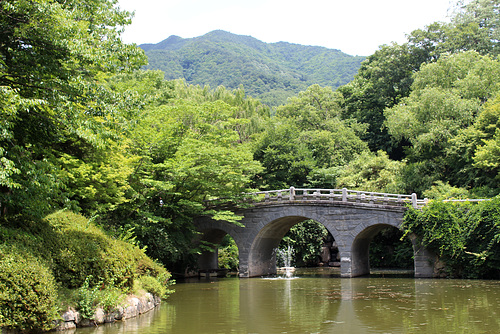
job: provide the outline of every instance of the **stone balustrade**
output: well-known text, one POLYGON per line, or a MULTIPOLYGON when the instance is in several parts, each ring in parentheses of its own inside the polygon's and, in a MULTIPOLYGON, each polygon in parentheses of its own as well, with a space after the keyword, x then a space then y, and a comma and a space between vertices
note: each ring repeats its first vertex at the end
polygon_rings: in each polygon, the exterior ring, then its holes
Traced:
POLYGON ((249 199, 255 204, 288 201, 310 201, 331 203, 336 202, 342 202, 346 203, 351 202, 357 203, 374 204, 397 206, 405 206, 410 203, 414 208, 421 208, 427 204, 427 199, 418 199, 415 193, 410 195, 370 192, 344 189, 313 189, 309 188, 305 189, 291 187, 287 189, 263 191, 247 194, 249 199))

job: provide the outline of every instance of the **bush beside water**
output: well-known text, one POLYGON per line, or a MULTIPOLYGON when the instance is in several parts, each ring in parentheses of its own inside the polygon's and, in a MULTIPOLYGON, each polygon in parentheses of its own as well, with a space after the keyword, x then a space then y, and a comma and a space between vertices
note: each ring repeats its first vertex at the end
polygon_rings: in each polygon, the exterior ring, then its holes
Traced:
POLYGON ((53 327, 53 321, 59 318, 58 314, 70 306, 74 307, 86 317, 91 317, 95 307, 99 306, 109 312, 121 302, 124 295, 146 291, 164 298, 169 293, 170 273, 162 266, 146 256, 143 250, 127 242, 111 238, 83 216, 67 211, 59 211, 39 221, 22 218, 0 222, 0 328, 27 330, 47 330, 53 327))
POLYGON ((421 210, 410 209, 406 214, 403 226, 407 233, 414 233, 420 238, 420 242, 428 249, 435 252, 446 265, 446 276, 456 278, 467 278, 500 279, 500 196, 489 201, 470 203, 433 201, 421 210))

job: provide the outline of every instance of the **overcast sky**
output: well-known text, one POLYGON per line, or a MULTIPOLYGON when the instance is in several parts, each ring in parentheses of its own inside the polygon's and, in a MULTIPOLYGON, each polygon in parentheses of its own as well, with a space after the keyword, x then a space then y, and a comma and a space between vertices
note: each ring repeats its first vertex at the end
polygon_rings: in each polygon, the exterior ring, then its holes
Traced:
POLYGON ((322 46, 333 49, 338 49, 348 54, 366 56, 374 53, 380 45, 396 42, 401 43, 405 41, 405 34, 436 21, 448 21, 448 9, 457 2, 450 0, 267 0, 119 0, 119 4, 122 9, 135 12, 133 23, 127 27, 122 37, 126 43, 157 43, 173 35, 188 38, 200 36, 213 30, 220 29, 241 35, 249 35, 267 43, 282 41, 305 45, 322 46))

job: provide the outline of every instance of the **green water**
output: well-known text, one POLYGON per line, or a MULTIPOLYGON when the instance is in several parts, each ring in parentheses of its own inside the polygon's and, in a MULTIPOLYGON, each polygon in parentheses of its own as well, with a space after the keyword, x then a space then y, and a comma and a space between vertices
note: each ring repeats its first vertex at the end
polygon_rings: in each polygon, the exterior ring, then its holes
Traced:
POLYGON ((500 333, 500 281, 462 280, 441 280, 402 278, 374 277, 347 279, 324 275, 307 276, 288 279, 280 278, 254 278, 248 279, 228 278, 213 280, 197 280, 175 285, 176 292, 156 310, 138 318, 100 327, 96 329, 81 329, 76 333, 128 333, 260 333, 264 334, 281 333, 493 333, 500 333))

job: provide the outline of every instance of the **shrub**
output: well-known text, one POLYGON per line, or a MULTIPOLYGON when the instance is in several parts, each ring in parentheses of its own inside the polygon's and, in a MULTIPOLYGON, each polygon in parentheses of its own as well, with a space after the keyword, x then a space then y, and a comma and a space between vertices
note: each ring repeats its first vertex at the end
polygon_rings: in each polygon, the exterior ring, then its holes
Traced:
POLYGON ((115 287, 108 287, 99 291, 98 298, 98 305, 103 308, 104 312, 108 313, 112 311, 124 300, 124 296, 121 290, 115 287))
POLYGON ((237 271, 239 266, 239 251, 236 244, 234 240, 227 235, 226 235, 223 240, 218 250, 218 261, 219 267, 235 271, 237 271))
POLYGON ((26 253, 20 251, 15 248, 8 248, 5 246, 0 246, 0 327, 9 329, 26 330, 40 329, 45 330, 51 329, 54 320, 58 318, 57 300, 57 293, 55 281, 48 268, 37 259, 26 253))
POLYGON ((82 286, 78 289, 77 298, 78 299, 77 304, 77 308, 83 318, 88 319, 92 319, 94 315, 98 299, 98 286, 91 287, 90 282, 93 277, 89 276, 85 280, 82 286))
POLYGON ((50 222, 58 236, 59 244, 54 249, 54 273, 58 282, 69 288, 80 288, 86 279, 90 277, 89 285, 107 288, 111 286, 120 287, 124 292, 132 288, 134 280, 143 275, 149 275, 155 277, 168 273, 165 268, 148 257, 142 249, 130 243, 107 236, 104 232, 83 216, 67 211, 60 211, 46 217, 46 221, 50 222))
POLYGON ((172 292, 168 287, 172 282, 165 284, 161 282, 157 278, 150 276, 143 276, 138 279, 138 287, 136 287, 136 291, 142 289, 156 296, 163 298, 167 296, 172 292))
MULTIPOLYGON (((145 251, 124 241, 114 239, 106 234, 85 217, 68 211, 59 211, 48 216, 42 220, 33 220, 21 217, 11 217, 10 221, 0 220, 0 327, 24 330, 50 329, 51 321, 57 318, 58 292, 55 287, 56 283, 64 298, 70 297, 73 306, 77 307, 85 318, 93 318, 97 305, 109 312, 121 302, 121 296, 132 289, 135 280, 142 276, 150 276, 166 289, 171 284, 169 272, 162 266, 146 256, 145 251)), ((147 288, 162 292, 161 288, 146 283, 147 288)), ((67 305, 68 300, 61 301, 61 305, 67 305)))
POLYGON ((419 238, 422 244, 430 250, 435 252, 445 263, 449 275, 453 277, 472 278, 500 278, 500 197, 496 197, 490 201, 482 202, 476 204, 466 203, 444 203, 440 201, 433 201, 421 210, 411 209, 406 213, 403 227, 407 233, 415 233, 419 238))

